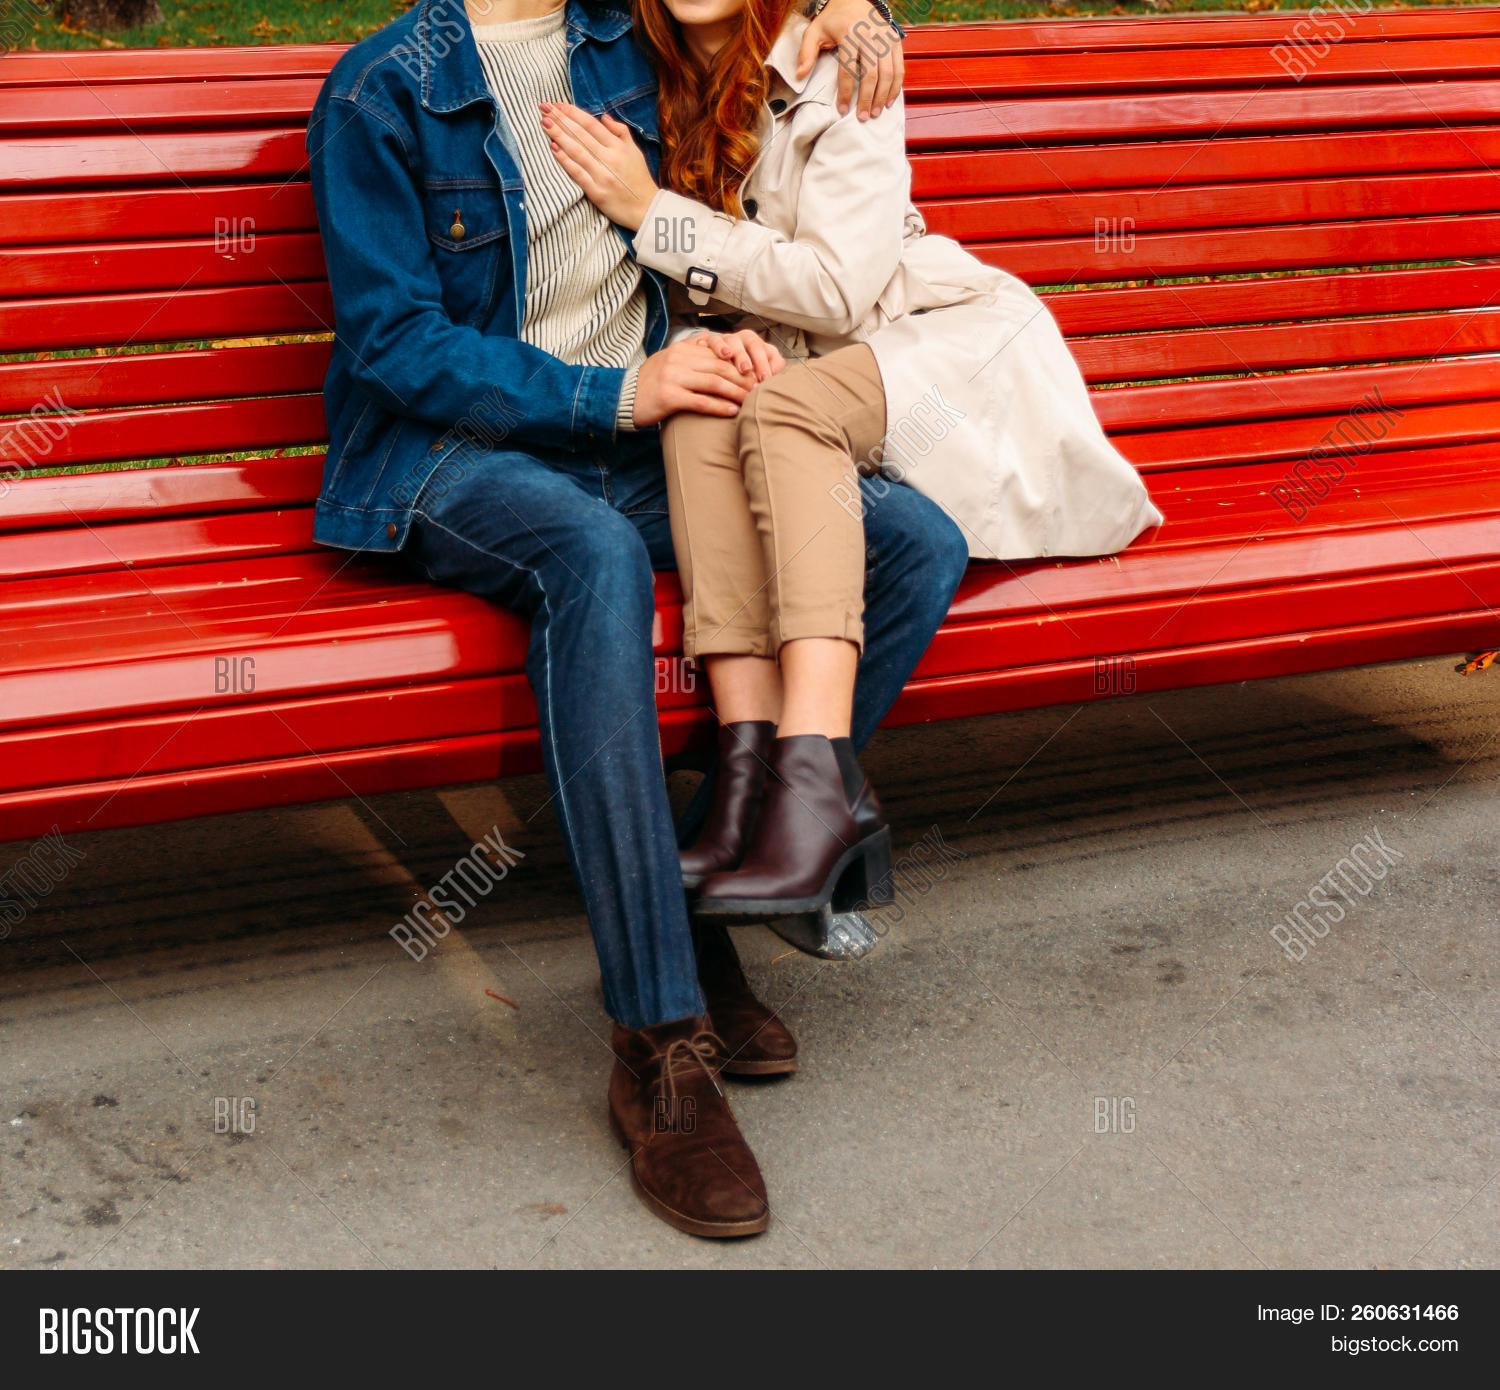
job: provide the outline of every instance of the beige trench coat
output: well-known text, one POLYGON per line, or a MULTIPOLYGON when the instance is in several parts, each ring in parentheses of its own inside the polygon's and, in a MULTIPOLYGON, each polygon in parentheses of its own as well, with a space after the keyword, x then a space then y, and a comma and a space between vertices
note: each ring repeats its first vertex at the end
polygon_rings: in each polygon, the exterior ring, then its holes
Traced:
POLYGON ((777 343, 789 359, 826 353, 855 342, 869 342, 886 390, 887 435, 880 459, 865 460, 940 502, 966 531, 974 557, 1004 559, 1113 553, 1162 520, 1134 467, 1110 443, 1098 422, 1078 367, 1047 307, 1020 279, 978 261, 950 238, 930 234, 911 202, 902 105, 866 123, 836 110, 837 58, 824 53, 800 83, 794 71, 805 19, 794 15, 767 56, 772 81, 762 116, 761 152, 740 193, 749 219, 736 219, 670 191, 657 193, 633 242, 639 260, 676 282, 673 303, 676 336, 695 330, 698 314, 718 314, 777 343))

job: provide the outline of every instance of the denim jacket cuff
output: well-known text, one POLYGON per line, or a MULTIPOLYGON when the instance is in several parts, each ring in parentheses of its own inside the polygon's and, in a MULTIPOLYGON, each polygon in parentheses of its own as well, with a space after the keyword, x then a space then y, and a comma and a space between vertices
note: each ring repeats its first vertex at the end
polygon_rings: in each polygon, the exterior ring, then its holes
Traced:
POLYGON ((572 430, 576 442, 602 443, 612 441, 616 433, 617 414, 626 376, 626 369, 585 365, 580 371, 573 403, 572 430))

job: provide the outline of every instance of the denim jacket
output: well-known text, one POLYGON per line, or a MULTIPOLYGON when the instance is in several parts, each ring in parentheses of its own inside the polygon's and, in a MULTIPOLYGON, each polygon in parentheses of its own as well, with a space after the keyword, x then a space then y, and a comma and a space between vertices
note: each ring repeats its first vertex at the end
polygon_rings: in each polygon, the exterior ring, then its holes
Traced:
MULTIPOLYGON (((355 550, 397 551, 406 543, 413 507, 426 480, 470 441, 557 450, 609 446, 625 374, 622 369, 569 364, 519 339, 527 264, 525 201, 515 140, 487 85, 463 0, 421 0, 406 15, 351 48, 334 66, 315 103, 307 134, 311 176, 335 311, 335 339, 324 391, 330 442, 313 532, 319 543, 355 550)), ((660 158, 654 74, 630 33, 630 16, 611 4, 567 0, 566 32, 574 102, 594 114, 609 112, 633 129, 655 173, 660 158)), ((660 348, 667 334, 666 294, 660 278, 648 271, 642 279, 648 303, 647 352, 660 348)))

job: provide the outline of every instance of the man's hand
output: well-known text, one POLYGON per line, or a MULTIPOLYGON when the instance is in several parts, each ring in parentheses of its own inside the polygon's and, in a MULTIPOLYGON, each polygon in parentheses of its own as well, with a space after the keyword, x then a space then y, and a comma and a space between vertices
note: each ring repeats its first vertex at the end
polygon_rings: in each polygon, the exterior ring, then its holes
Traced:
POLYGON ((787 361, 777 347, 767 342, 752 330, 738 330, 727 334, 711 332, 702 335, 701 340, 723 360, 731 363, 744 375, 753 376, 756 381, 765 381, 785 370, 787 361))
POLYGON ((541 102, 541 124, 549 137, 554 157, 594 205, 610 219, 631 231, 638 230, 658 189, 645 158, 628 126, 609 115, 601 120, 571 104, 541 102))
POLYGON ((756 382, 755 373, 742 371, 734 362, 721 357, 718 347, 707 341, 720 335, 706 334, 678 341, 648 357, 638 373, 633 419, 638 429, 654 424, 680 411, 732 418, 756 382))
POLYGON ((798 58, 797 77, 806 76, 821 50, 837 49, 839 65, 838 106, 841 113, 848 113, 856 76, 859 80, 858 117, 861 121, 878 115, 895 101, 903 86, 904 62, 901 39, 882 14, 865 0, 830 0, 806 30, 798 58))

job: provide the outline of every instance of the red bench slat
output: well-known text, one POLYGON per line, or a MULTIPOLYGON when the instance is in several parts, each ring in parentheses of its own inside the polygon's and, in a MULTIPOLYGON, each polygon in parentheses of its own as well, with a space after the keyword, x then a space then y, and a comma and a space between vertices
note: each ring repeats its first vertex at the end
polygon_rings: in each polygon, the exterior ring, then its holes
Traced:
POLYGON ((1457 217, 1409 218, 1178 233, 1140 234, 1128 245, 1117 236, 1107 238, 1102 248, 1093 238, 974 243, 969 247, 978 257, 1037 284, 1256 272, 1262 270, 1428 261, 1500 254, 1500 213, 1457 217))
POLYGON ((1251 328, 1208 328, 1169 334, 1144 334, 1134 337, 1079 339, 1074 344, 1075 354, 1090 381, 1106 381, 1301 367, 1315 364, 1424 358, 1470 350, 1484 353, 1500 345, 1500 309, 1462 314, 1404 315, 1381 319, 1342 320, 1319 324, 1282 324, 1251 328))
MULTIPOLYGON (((48 187, 52 189, 159 182, 165 175, 189 180, 305 177, 307 165, 303 128, 170 132, 148 135, 91 134, 0 140, 0 189, 48 187)), ((69 204, 70 219, 75 205, 69 204)))
POLYGON ((187 720, 180 711, 0 735, 0 758, 6 762, 8 790, 58 786, 58 769, 72 769, 78 781, 108 782, 200 768, 225 758, 227 750, 255 750, 257 761, 380 745, 396 726, 410 739, 436 739, 495 732, 497 710, 502 714, 501 728, 525 728, 521 718, 504 719, 504 712, 531 699, 522 675, 434 683, 197 711, 187 720))
MULTIPOLYGON (((329 341, 306 342, 119 356, 0 363, 0 414, 25 412, 52 391, 72 409, 151 404, 242 395, 267 395, 321 389, 331 350, 329 341)), ((0 421, 0 441, 5 437, 5 425, 0 421)))
POLYGON ((243 462, 38 477, 13 487, 0 502, 0 537, 7 532, 114 522, 147 514, 159 518, 307 502, 317 492, 322 476, 322 454, 286 458, 260 459, 243 462))
POLYGON ((83 286, 93 293, 175 289, 190 281, 195 288, 317 280, 327 276, 319 237, 314 234, 236 236, 226 232, 223 240, 175 240, 71 246, 50 245, 0 253, 0 282, 15 297, 64 294, 83 286))
POLYGON ((936 147, 959 149, 1034 146, 1048 142, 1119 141, 1133 136, 1159 139, 1165 136, 1219 138, 1238 134, 1348 130, 1380 127, 1449 126, 1472 122, 1493 123, 1500 114, 1500 96, 1493 81, 1454 81, 1421 85, 1335 86, 1297 90, 1214 91, 1189 94, 1122 95, 1112 99, 1058 98, 1029 101, 918 104, 907 107, 907 140, 914 152, 936 147))
MULTIPOLYGON (((46 441, 51 447, 44 457, 48 466, 126 459, 188 455, 319 443, 326 439, 326 420, 320 393, 124 410, 104 410, 82 414, 56 426, 58 437, 46 441)), ((0 421, 0 461, 36 459, 37 449, 27 445, 44 427, 40 416, 17 426, 0 421)))
POLYGON ((1468 309, 1487 305, 1500 296, 1500 264, 1350 272, 1331 275, 1239 279, 1218 282, 1118 289, 1081 289, 1045 297, 1053 314, 1068 335, 1302 320, 1309 320, 1432 309, 1468 309))
MULTIPOLYGON (((1093 394, 1095 409, 1107 429, 1113 432, 1133 426, 1170 426, 1214 421, 1259 420, 1269 423, 1304 414, 1327 414, 1349 410, 1352 404, 1371 399, 1402 409, 1415 404, 1482 400, 1494 394, 1500 381, 1500 356, 1485 354, 1470 358, 1425 360, 1418 371, 1411 363, 1238 378, 1232 381, 1186 382, 1120 388, 1093 394)), ((1492 459, 1494 450, 1485 450, 1485 457, 1492 459)))
MULTIPOLYGON (((1120 433, 1114 438, 1119 449, 1145 473, 1172 468, 1238 464, 1248 459, 1296 459, 1310 457, 1327 435, 1338 439, 1337 428, 1349 415, 1348 409, 1336 415, 1313 416, 1278 422, 1272 430, 1262 421, 1182 427, 1148 433, 1120 433)), ((1499 397, 1484 401, 1409 407, 1400 419, 1390 423, 1379 421, 1369 428, 1374 437, 1351 428, 1349 435, 1355 448, 1366 442, 1376 452, 1412 447, 1500 440, 1500 401, 1499 397)))
POLYGON ((535 769, 537 736, 533 730, 416 742, 365 750, 312 752, 303 757, 223 765, 187 772, 0 794, 0 840, 39 836, 57 826, 66 833, 145 823, 157 823, 194 816, 492 778, 535 769))
POLYGON ((1359 175, 1489 169, 1500 159, 1500 127, 1488 125, 1449 129, 1388 130, 1167 141, 917 154, 912 159, 914 196, 922 200, 949 197, 1062 191, 1081 194, 1097 189, 1156 189, 1270 178, 1343 178, 1359 175))
MULTIPOLYGON (((78 243, 103 241, 215 235, 220 229, 252 228, 259 235, 317 230, 312 192, 305 180, 246 184, 156 187, 67 193, 67 240, 78 243)), ((47 240, 49 231, 57 231, 58 193, 0 196, 0 245, 32 244, 47 240)), ((179 177, 162 170, 157 178, 179 177)))
POLYGON ((1427 217, 1456 212, 1491 211, 1500 205, 1500 173, 1488 171, 1455 172, 1436 180, 1427 175, 1378 177, 1218 184, 1170 188, 1116 189, 1085 194, 1015 195, 927 203, 923 209, 930 229, 965 242, 1020 237, 1094 235, 1097 228, 1127 228, 1138 237, 1150 233, 1183 229, 1254 227, 1404 217, 1427 217))
MULTIPOLYGON (((1203 17, 1179 15, 1142 18, 1095 18, 922 26, 913 28, 904 47, 912 57, 936 53, 1051 53, 1069 50, 1112 49, 1122 54, 1200 45, 1217 50, 1240 44, 1263 45, 1287 40, 1302 16, 1292 11, 1254 18, 1230 15, 1203 17)), ((1500 30, 1500 6, 1479 6, 1448 10, 1425 9, 1357 14, 1326 9, 1327 22, 1336 23, 1345 43, 1433 37, 1488 35, 1500 30)))
POLYGON ((0 133, 42 129, 58 132, 126 129, 144 132, 163 127, 205 125, 230 129, 243 126, 304 123, 321 85, 321 77, 307 78, 271 78, 248 81, 228 77, 211 83, 143 81, 113 85, 104 92, 78 83, 32 88, 0 88, 0 133))
POLYGON ((107 527, 87 525, 87 514, 80 511, 74 528, 55 531, 23 532, 0 535, 0 580, 37 575, 58 575, 106 572, 124 567, 140 570, 150 566, 219 558, 237 559, 311 548, 311 501, 271 513, 251 512, 181 519, 123 521, 107 527))
MULTIPOLYGON (((1338 43, 1303 68, 1291 46, 1280 40, 1272 43, 1211 49, 1156 49, 1146 62, 1122 63, 1119 52, 1050 52, 1042 63, 1033 54, 929 55, 915 52, 907 64, 907 81, 922 101, 1051 96, 1133 90, 1313 85, 1360 81, 1389 82, 1391 68, 1390 44, 1338 43)), ((1406 80, 1417 81, 1500 74, 1500 40, 1493 34, 1404 41, 1399 46, 1399 68, 1406 80)))
POLYGON ((171 48, 154 51, 144 63, 140 51, 84 50, 73 52, 15 52, 0 67, 0 87, 69 87, 86 82, 89 86, 174 80, 195 83, 207 80, 304 77, 323 78, 346 48, 344 44, 305 44, 171 48))
MULTIPOLYGON (((1312 628, 1250 638, 1131 653, 1136 695, 1202 685, 1260 679, 1482 648, 1494 635, 1494 607, 1481 602, 1473 608, 1409 618, 1377 620, 1336 629, 1312 628)), ((974 715, 1099 699, 1097 658, 1037 666, 1008 667, 986 672, 910 683, 886 723, 893 725, 950 718, 955 708, 974 715)))
POLYGON ((206 338, 331 331, 333 316, 331 294, 326 283, 312 281, 282 285, 223 287, 197 289, 190 286, 171 293, 151 292, 122 295, 82 295, 0 303, 0 339, 12 350, 57 349, 133 343, 143 345, 206 338))

